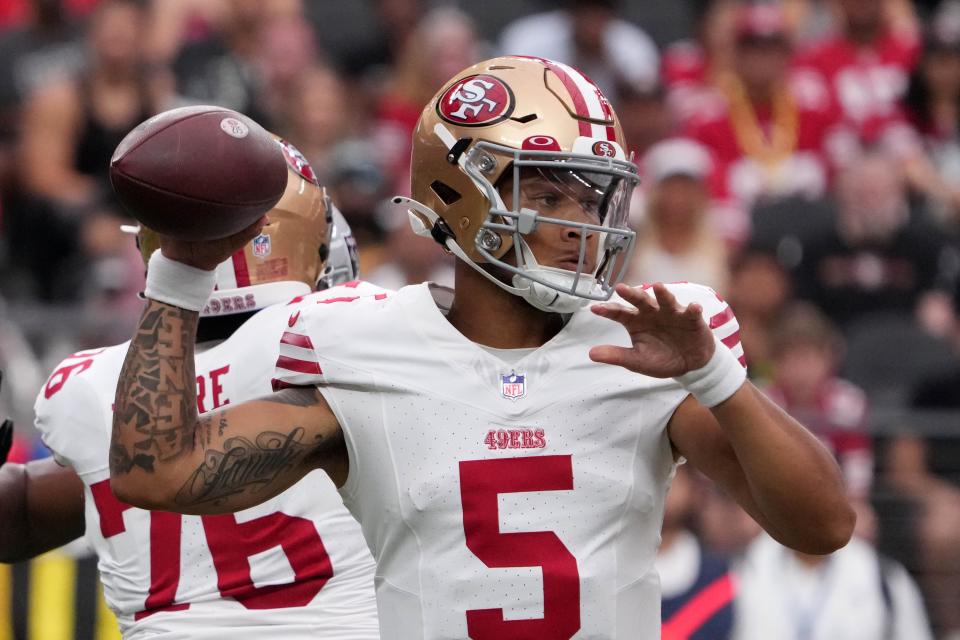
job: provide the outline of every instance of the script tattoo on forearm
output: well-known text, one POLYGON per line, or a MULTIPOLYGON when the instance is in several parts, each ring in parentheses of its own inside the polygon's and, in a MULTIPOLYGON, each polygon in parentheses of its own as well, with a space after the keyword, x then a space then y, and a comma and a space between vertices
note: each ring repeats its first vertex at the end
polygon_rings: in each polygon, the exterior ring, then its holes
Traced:
POLYGON ((188 481, 180 490, 175 499, 177 504, 187 506, 205 503, 221 504, 230 496, 244 492, 255 493, 270 486, 281 475, 294 469, 317 445, 304 443, 305 430, 300 426, 285 434, 268 430, 259 434, 254 441, 240 436, 229 438, 223 442, 223 451, 207 450, 204 463, 192 473, 188 481))
POLYGON ((110 454, 111 473, 127 473, 136 467, 152 473, 156 462, 172 459, 192 447, 196 420, 196 392, 192 350, 187 358, 187 347, 193 343, 199 315, 195 313, 154 301, 148 301, 136 333, 130 345, 120 376, 115 401, 113 426, 114 436, 110 454))

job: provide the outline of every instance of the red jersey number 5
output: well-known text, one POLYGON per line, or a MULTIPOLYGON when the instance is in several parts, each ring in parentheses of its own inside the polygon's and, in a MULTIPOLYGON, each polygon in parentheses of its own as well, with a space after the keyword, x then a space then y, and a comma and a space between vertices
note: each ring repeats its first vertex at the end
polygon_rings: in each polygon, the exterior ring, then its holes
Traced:
POLYGON ((567 455, 468 461, 459 462, 464 529, 467 547, 489 568, 542 567, 544 617, 538 619, 504 620, 503 609, 468 610, 466 614, 469 637, 475 640, 505 640, 531 638, 546 640, 568 640, 580 629, 580 587, 577 560, 554 532, 548 531, 501 533, 498 506, 498 494, 537 491, 573 490, 572 459, 567 455))

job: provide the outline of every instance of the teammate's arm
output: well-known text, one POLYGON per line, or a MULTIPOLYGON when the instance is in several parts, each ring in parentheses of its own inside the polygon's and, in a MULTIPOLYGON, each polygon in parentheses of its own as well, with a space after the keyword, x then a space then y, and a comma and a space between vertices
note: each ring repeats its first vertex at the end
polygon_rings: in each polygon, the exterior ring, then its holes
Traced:
POLYGON ((63 545, 83 535, 85 527, 83 508, 83 483, 72 469, 58 464, 51 458, 23 464, 4 464, 0 469, 0 562, 10 563, 26 560, 63 545))
POLYGON ((320 466, 331 471, 335 481, 343 478, 344 441, 338 423, 316 388, 291 388, 265 398, 235 405, 198 417, 194 365, 194 343, 199 313, 149 299, 122 368, 116 395, 110 456, 111 486, 118 499, 143 508, 201 514, 231 512, 259 504, 289 487, 312 469, 320 466))
POLYGON ((0 562, 8 563, 26 560, 71 541, 84 534, 83 493, 82 482, 73 470, 59 465, 52 458, 23 464, 8 464, 7 460, 13 444, 14 422, 7 417, 0 425, 0 562))

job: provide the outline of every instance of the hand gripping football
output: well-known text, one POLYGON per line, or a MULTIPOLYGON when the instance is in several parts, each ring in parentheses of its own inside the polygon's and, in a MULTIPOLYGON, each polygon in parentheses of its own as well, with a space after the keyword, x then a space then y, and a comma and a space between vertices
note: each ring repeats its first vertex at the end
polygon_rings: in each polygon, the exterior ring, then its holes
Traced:
POLYGON ((112 186, 120 202, 140 223, 160 233, 191 241, 211 240, 227 237, 248 227, 275 205, 284 193, 287 183, 287 166, 279 146, 267 131, 246 116, 225 108, 212 106, 193 106, 167 111, 151 118, 134 128, 117 147, 111 160, 110 175, 112 186))

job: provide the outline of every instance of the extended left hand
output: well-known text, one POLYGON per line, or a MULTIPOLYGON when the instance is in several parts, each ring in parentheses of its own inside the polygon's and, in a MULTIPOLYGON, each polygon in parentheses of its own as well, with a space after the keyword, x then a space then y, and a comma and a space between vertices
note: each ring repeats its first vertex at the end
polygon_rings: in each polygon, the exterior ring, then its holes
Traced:
POLYGON ((591 309, 596 314, 620 323, 626 328, 632 343, 632 348, 605 345, 593 347, 589 353, 590 358, 597 362, 621 366, 638 373, 658 378, 675 377, 702 367, 710 360, 715 348, 714 336, 702 317, 702 306, 693 302, 684 309, 662 283, 652 287, 655 299, 641 288, 619 284, 615 291, 626 301, 633 304, 634 308, 614 303, 594 305, 591 309))

